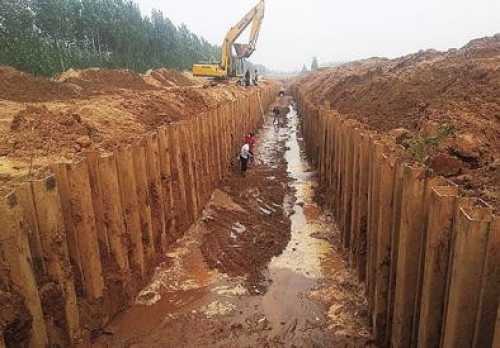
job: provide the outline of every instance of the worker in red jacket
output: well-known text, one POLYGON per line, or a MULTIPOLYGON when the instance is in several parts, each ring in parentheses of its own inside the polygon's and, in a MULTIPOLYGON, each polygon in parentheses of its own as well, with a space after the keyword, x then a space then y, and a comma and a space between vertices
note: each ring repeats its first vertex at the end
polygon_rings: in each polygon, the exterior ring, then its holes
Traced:
POLYGON ((250 148, 250 150, 253 156, 254 147, 256 142, 256 138, 254 134, 255 133, 250 132, 245 136, 244 143, 249 144, 250 148))

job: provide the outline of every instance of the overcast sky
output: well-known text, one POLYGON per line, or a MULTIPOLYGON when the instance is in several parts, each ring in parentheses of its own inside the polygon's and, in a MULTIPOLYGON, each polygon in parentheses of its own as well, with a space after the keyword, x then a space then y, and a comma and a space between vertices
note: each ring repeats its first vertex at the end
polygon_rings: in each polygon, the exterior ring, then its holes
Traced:
MULTIPOLYGON (((500 33, 500 0, 283 0, 266 0, 266 15, 256 53, 251 60, 277 70, 289 70, 298 69, 306 62, 309 66, 313 56, 318 56, 320 62, 343 61, 374 56, 395 57, 427 48, 434 48, 444 50, 454 47, 461 47, 471 39, 500 33)), ((184 23, 194 32, 204 37, 212 43, 221 44, 227 30, 239 20, 258 0, 136 0, 145 14, 155 8, 159 9, 176 24, 184 23)))

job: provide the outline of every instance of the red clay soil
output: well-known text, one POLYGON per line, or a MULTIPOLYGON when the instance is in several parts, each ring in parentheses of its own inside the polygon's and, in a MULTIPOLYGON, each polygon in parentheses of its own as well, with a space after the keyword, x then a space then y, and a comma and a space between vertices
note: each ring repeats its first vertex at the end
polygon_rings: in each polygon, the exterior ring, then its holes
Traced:
POLYGON ((94 95, 95 94, 106 94, 110 92, 116 92, 120 89, 145 90, 152 90, 157 88, 145 82, 141 75, 127 70, 90 69, 79 71, 69 70, 58 77, 57 80, 63 82, 72 84, 78 86, 86 94, 94 95))
POLYGON ((329 106, 347 117, 356 119, 383 133, 388 133, 407 149, 416 160, 431 166, 437 174, 447 176, 460 185, 470 194, 479 196, 500 209, 500 34, 490 37, 474 40, 462 48, 441 52, 434 50, 423 51, 396 59, 373 58, 351 63, 335 68, 318 71, 307 75, 296 82, 314 103, 329 106))
POLYGON ((42 168, 48 164, 57 161, 66 161, 81 156, 83 152, 94 149, 103 152, 109 152, 122 145, 132 143, 146 133, 168 124, 204 113, 220 104, 249 93, 250 90, 234 85, 209 86, 201 80, 189 77, 183 73, 166 69, 158 69, 143 75, 125 70, 90 69, 84 70, 69 70, 54 79, 38 78, 7 67, 0 67, 0 196, 6 193, 16 181, 44 174, 42 168))
POLYGON ((0 66, 0 99, 9 100, 19 102, 41 102, 51 100, 66 99, 78 96, 78 92, 73 88, 63 83, 56 82, 48 79, 35 77, 29 74, 23 73, 9 67, 0 66))
POLYGON ((150 75, 155 79, 159 81, 160 83, 166 87, 179 86, 187 87, 188 86, 192 86, 196 84, 195 82, 187 77, 181 73, 177 71, 169 69, 162 68, 155 70, 151 71, 150 75))
POLYGON ((207 111, 208 109, 217 105, 215 101, 210 97, 203 94, 199 88, 176 88, 171 90, 162 92, 161 94, 151 94, 140 96, 136 98, 128 98, 121 103, 122 107, 131 114, 135 116, 148 130, 155 129, 160 126, 167 125, 171 123, 188 117, 195 114, 207 111))
POLYGON ((37 156, 49 154, 64 154, 64 151, 70 150, 65 145, 71 145, 75 151, 89 147, 92 143, 91 138, 98 136, 97 130, 85 122, 77 115, 70 115, 59 112, 50 111, 45 105, 37 106, 30 105, 15 115, 12 121, 6 143, 12 147, 4 149, 4 154, 15 157, 22 157, 28 155, 37 156))

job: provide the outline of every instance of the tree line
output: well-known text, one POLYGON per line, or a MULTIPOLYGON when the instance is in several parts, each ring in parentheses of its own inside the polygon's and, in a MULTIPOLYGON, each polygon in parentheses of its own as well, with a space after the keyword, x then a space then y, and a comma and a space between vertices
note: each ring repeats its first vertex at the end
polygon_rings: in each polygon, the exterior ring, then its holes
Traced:
POLYGON ((137 4, 129 0, 0 0, 0 65, 7 65, 38 75, 51 76, 71 68, 103 67, 108 68, 125 68, 141 72, 154 68, 165 67, 181 69, 188 69, 195 63, 202 61, 217 61, 220 54, 220 47, 213 45, 190 31, 185 25, 176 26, 161 11, 153 10, 150 16, 143 16, 137 4))

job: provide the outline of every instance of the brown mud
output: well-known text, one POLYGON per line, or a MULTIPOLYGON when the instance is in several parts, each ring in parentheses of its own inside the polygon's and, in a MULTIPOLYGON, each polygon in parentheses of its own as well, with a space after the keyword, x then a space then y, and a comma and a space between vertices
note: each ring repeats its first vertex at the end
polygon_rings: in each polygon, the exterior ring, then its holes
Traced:
MULTIPOLYGON (((300 130, 296 112, 291 109, 281 127, 272 125, 272 117, 268 117, 265 125, 258 135, 255 163, 244 178, 239 174, 236 162, 234 172, 214 194, 201 219, 166 254, 166 261, 157 268, 149 285, 140 292, 133 307, 117 317, 94 342, 93 347, 356 347, 372 346, 368 326, 367 307, 363 295, 363 290, 349 269, 338 243, 338 232, 333 219, 312 200, 317 184, 315 172, 311 170, 301 150, 300 130)), ((289 100, 285 98, 279 102, 285 105, 289 100)))

